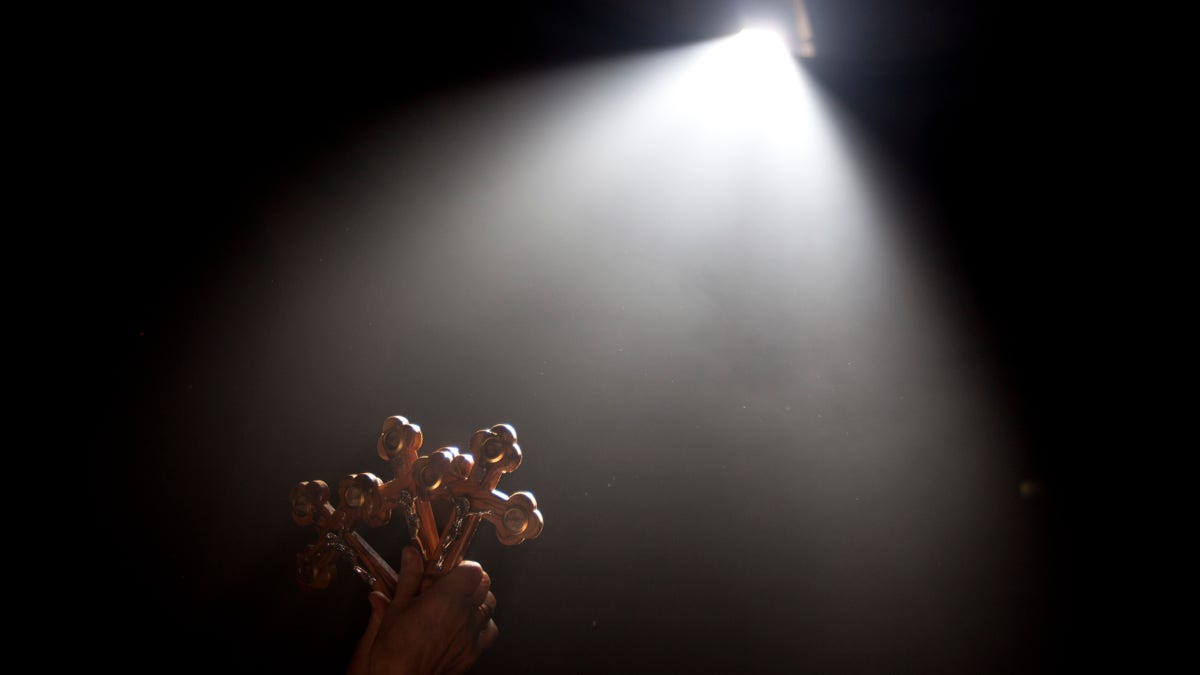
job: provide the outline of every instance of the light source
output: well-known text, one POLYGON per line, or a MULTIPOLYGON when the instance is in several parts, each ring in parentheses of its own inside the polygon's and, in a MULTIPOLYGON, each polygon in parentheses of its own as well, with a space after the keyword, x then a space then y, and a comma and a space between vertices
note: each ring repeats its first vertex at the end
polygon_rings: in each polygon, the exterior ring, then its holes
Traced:
POLYGON ((775 32, 791 53, 804 58, 816 57, 816 51, 811 22, 804 0, 743 0, 741 14, 743 33, 750 31, 758 33, 764 31, 775 32))

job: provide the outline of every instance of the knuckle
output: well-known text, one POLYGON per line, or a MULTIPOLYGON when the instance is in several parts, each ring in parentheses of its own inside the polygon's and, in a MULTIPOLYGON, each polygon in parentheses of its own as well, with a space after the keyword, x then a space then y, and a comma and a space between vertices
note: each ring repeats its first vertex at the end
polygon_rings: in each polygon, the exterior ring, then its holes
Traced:
POLYGON ((464 562, 458 569, 464 581, 470 582, 473 585, 478 585, 484 577, 484 573, 481 566, 477 563, 469 562, 464 562))

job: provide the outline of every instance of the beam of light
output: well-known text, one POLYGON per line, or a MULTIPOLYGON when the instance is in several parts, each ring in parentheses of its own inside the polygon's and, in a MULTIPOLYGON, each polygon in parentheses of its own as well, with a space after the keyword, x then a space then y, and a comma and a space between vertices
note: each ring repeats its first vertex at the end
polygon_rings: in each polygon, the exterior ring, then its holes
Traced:
MULTIPOLYGON (((469 328, 462 319, 501 308, 523 307, 530 326, 579 306, 623 312, 586 335, 565 335, 570 326, 553 321, 544 338, 548 349, 603 349, 616 327, 636 316, 663 326, 664 335, 702 329, 720 307, 750 323, 765 320, 768 306, 773 329, 761 337, 782 355, 829 340, 862 345, 881 328, 871 324, 896 304, 890 295, 921 282, 901 252, 903 216, 879 201, 889 188, 835 117, 817 87, 775 38, 756 30, 695 46, 566 69, 528 80, 499 84, 434 101, 400 121, 394 129, 378 129, 332 175, 359 175, 357 191, 335 197, 353 210, 337 215, 393 241, 374 241, 371 252, 393 250, 396 261, 369 266, 372 270, 409 269, 401 296, 424 306, 458 288, 451 301, 428 305, 430 330, 454 332, 469 328), (446 279, 446 269, 456 270, 447 288, 421 280, 446 279), (496 278, 477 277, 485 268, 506 270, 496 278)), ((926 336, 942 336, 932 294, 913 291, 904 300, 916 311, 887 329, 898 339, 916 339, 916 315, 926 336)), ((785 358, 789 368, 832 368, 818 351, 812 359, 785 358)), ((370 287, 387 287, 393 283, 383 272, 371 277, 370 287)), ((752 392, 746 394, 768 405, 778 392, 752 392)), ((299 206, 325 222, 327 209, 299 206)), ((895 364, 881 364, 880 374, 896 370, 895 364)))
POLYGON ((786 54, 786 48, 782 35, 775 31, 768 28, 744 28, 726 44, 733 44, 746 60, 749 68, 757 67, 763 62, 774 62, 779 61, 777 55, 781 53, 786 54))
MULTIPOLYGON (((888 669, 846 660, 844 644, 873 644, 885 656, 898 624, 919 644, 965 644, 981 633, 1006 638, 984 612, 962 621, 962 601, 1020 615, 991 590, 1022 529, 1000 505, 1017 487, 1004 481, 1010 432, 988 371, 906 231, 908 216, 891 199, 889 181, 814 81, 776 41, 752 32, 722 40, 561 70, 439 97, 365 134, 361 144, 287 202, 273 240, 246 265, 262 285, 250 318, 212 324, 261 326, 270 339, 254 352, 254 376, 275 411, 339 411, 372 419, 402 410, 455 438, 468 437, 478 420, 507 420, 541 435, 527 484, 546 485, 557 517, 595 530, 556 533, 587 577, 660 565, 675 575, 698 571, 697 588, 724 574, 738 574, 738 592, 718 598, 721 616, 751 616, 775 607, 804 607, 803 625, 823 671, 888 669), (798 574, 745 574, 751 552, 769 550, 769 565, 798 574), (677 508, 701 492, 714 509, 677 508)), ((785 631, 738 634, 760 663, 788 663, 795 645, 788 616, 774 622, 785 631)), ((725 645, 734 626, 705 622, 690 645, 725 645)), ((550 662, 573 663, 578 656, 564 640, 550 662)), ((579 588, 584 608, 600 602, 579 588)))
POLYGON ((755 122, 763 114, 788 114, 789 99, 801 91, 796 82, 796 73, 782 38, 777 32, 761 28, 743 30, 731 38, 716 43, 702 57, 690 74, 693 79, 684 83, 701 97, 706 93, 711 97, 694 103, 724 109, 722 125, 738 126, 745 122, 755 122))
MULTIPOLYGON (((753 503, 750 519, 727 521, 735 541, 717 551, 754 550, 769 538, 773 564, 803 569, 811 584, 762 590, 762 597, 792 594, 804 606, 841 608, 828 644, 880 639, 884 626, 849 619, 854 607, 937 618, 923 624, 928 642, 966 641, 980 626, 959 627, 953 598, 975 598, 979 587, 950 562, 998 555, 981 534, 1007 527, 987 505, 996 500, 1001 409, 921 251, 915 253, 888 180, 819 88, 774 39, 752 31, 725 40, 576 67, 445 96, 371 132, 304 195, 288 202, 272 250, 277 264, 260 265, 276 293, 270 321, 281 343, 264 346, 262 382, 289 382, 271 391, 280 406, 305 410, 354 403, 365 410, 405 411, 446 429, 465 420, 507 420, 557 436, 532 470, 560 476, 572 488, 591 475, 620 475, 624 483, 593 486, 591 496, 560 493, 559 504, 614 492, 635 479, 643 491, 608 503, 599 522, 632 523, 662 517, 676 495, 651 486, 715 486, 753 496, 723 505, 722 514, 753 503)), ((675 541, 712 541, 703 516, 660 522, 675 541)), ((577 541, 579 561, 614 559, 609 539, 577 541)), ((731 600, 730 617, 754 609, 731 600)), ((719 557, 708 563, 732 569, 736 562, 719 557)))

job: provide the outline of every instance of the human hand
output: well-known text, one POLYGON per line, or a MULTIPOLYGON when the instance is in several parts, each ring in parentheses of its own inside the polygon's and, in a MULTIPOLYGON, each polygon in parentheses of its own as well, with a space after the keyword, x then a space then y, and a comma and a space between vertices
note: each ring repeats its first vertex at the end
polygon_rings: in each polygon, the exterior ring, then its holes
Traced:
POLYGON ((490 578, 478 563, 465 561, 422 592, 423 568, 420 555, 415 548, 407 547, 403 552, 394 597, 390 599, 378 591, 370 594, 371 613, 366 629, 349 666, 348 675, 457 675, 466 671, 498 637, 498 629, 491 617, 496 607, 496 598, 490 591, 490 578))

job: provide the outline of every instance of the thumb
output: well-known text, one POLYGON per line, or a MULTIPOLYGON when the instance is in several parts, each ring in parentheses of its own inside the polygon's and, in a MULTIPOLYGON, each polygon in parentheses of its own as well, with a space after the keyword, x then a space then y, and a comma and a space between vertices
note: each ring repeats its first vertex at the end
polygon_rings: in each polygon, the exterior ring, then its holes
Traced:
POLYGON ((363 675, 367 673, 371 649, 377 636, 388 602, 383 593, 375 592, 368 597, 371 607, 371 611, 367 626, 362 637, 359 642, 348 668, 347 675, 363 675))
POLYGON ((397 582, 394 597, 390 607, 392 611, 401 611, 407 608, 419 591, 424 572, 421 556, 415 547, 409 546, 403 550, 401 558, 401 566, 397 576, 397 582))

